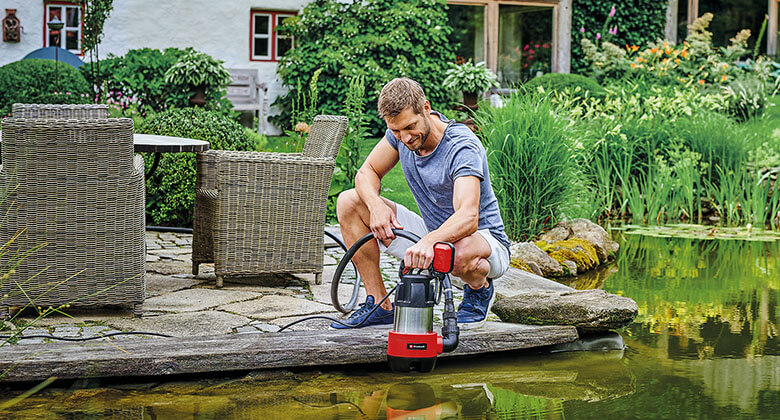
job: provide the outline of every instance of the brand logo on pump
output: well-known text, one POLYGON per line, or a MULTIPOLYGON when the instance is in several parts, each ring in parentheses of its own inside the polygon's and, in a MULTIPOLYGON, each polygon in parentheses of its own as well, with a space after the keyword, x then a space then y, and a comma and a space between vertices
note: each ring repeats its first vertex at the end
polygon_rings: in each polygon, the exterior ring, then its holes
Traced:
POLYGON ((407 343, 407 350, 426 350, 427 348, 427 344, 425 343, 407 343))

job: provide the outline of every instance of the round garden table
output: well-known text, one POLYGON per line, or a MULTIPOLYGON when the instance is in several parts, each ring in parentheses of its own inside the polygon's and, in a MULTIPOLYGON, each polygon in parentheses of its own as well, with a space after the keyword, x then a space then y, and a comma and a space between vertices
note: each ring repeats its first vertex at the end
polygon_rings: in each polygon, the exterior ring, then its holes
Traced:
MULTIPOLYGON (((197 152, 201 152, 209 150, 209 143, 206 141, 187 138, 169 136, 142 134, 134 133, 133 137, 134 143, 134 152, 138 153, 143 152, 154 153, 153 163, 150 169, 145 175, 147 179, 153 175, 158 166, 161 154, 166 153, 197 152)), ((0 131, 0 143, 2 140, 2 131, 0 131)))
POLYGON ((147 179, 151 177, 157 169, 159 162, 162 153, 201 152, 209 150, 209 143, 206 141, 187 138, 157 135, 141 134, 134 134, 134 152, 142 152, 155 153, 152 165, 149 170, 145 175, 147 179))

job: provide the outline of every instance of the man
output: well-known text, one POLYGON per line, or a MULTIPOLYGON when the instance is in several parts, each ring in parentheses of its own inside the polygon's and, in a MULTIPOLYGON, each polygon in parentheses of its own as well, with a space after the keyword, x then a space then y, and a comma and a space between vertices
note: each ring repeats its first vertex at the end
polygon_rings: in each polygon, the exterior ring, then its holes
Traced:
MULTIPOLYGON (((509 241, 505 233, 497 201, 490 184, 485 150, 477 137, 465 125, 457 124, 432 110, 419 83, 407 78, 398 78, 386 83, 379 97, 378 110, 388 128, 384 137, 374 148, 356 175, 355 188, 344 192, 337 199, 337 214, 345 244, 349 246, 371 231, 377 240, 364 244, 352 259, 363 280, 367 295, 366 302, 344 322, 350 325, 358 325, 368 317, 362 326, 393 323, 393 307, 389 298, 372 315, 367 315, 386 293, 379 268, 379 249, 404 260, 407 268, 429 268, 433 258, 433 245, 440 241, 452 242, 455 248, 455 262, 452 274, 464 280, 464 299, 457 312, 458 323, 464 328, 482 326, 495 298, 492 280, 503 275, 509 266, 509 241), (380 181, 399 161, 423 218, 400 205, 380 196, 380 181), (392 228, 409 230, 422 238, 417 244, 394 236, 392 228)), ((333 322, 333 328, 346 328, 333 322)))

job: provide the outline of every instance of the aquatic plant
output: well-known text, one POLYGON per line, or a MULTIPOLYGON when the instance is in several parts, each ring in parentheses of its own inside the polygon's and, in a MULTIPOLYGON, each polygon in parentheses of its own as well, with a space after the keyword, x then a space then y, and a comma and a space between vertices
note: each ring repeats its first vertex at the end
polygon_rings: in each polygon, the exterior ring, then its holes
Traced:
POLYGON ((505 101, 503 107, 480 107, 474 118, 482 141, 486 149, 492 183, 509 237, 516 240, 535 235, 545 227, 554 225, 563 215, 564 209, 572 202, 577 201, 577 195, 581 193, 578 163, 572 158, 573 152, 570 124, 546 95, 535 91, 530 93, 517 92, 505 101))

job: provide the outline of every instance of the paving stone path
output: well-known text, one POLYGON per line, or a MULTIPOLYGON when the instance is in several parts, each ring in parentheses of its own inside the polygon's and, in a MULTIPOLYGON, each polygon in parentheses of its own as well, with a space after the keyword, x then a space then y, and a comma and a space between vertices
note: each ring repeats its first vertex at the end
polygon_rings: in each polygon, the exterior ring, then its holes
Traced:
MULTIPOLYGON (((331 280, 344 251, 332 240, 326 236, 323 285, 314 284, 314 275, 276 275, 239 279, 234 282, 226 280, 224 288, 216 289, 213 264, 202 264, 198 276, 191 275, 191 233, 146 232, 147 256, 147 296, 141 317, 133 317, 132 313, 118 310, 70 310, 67 316, 57 315, 38 320, 22 331, 22 336, 49 335, 72 338, 100 336, 121 331, 141 331, 177 336, 192 336, 222 334, 259 334, 276 331, 282 326, 306 316, 321 315, 339 318, 344 316, 333 308, 330 297, 331 280)), ((380 265, 388 291, 396 284, 399 261, 393 257, 382 254, 380 265)), ((34 314, 23 314, 10 323, 0 322, 0 336, 21 328, 35 320, 34 314)), ((342 279, 340 300, 343 306, 349 301, 355 280, 354 273, 349 267, 342 279)), ((318 319, 293 326, 290 330, 319 330, 328 327, 330 321, 318 319)), ((118 342, 125 340, 155 339, 151 336, 122 335, 109 338, 118 342)), ((18 345, 56 341, 42 338, 31 338, 18 341, 18 345)), ((436 321, 441 319, 442 303, 435 310, 436 321)), ((365 291, 361 288, 359 303, 365 300, 365 291)), ((456 306, 462 294, 456 291, 456 306)), ((492 313, 489 320, 499 320, 492 313)))

